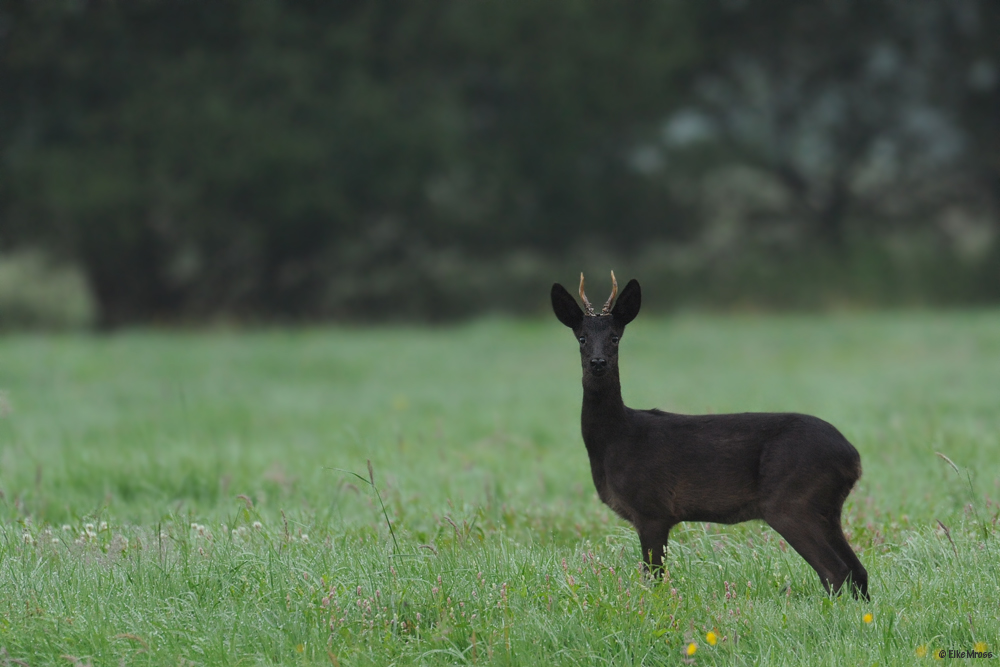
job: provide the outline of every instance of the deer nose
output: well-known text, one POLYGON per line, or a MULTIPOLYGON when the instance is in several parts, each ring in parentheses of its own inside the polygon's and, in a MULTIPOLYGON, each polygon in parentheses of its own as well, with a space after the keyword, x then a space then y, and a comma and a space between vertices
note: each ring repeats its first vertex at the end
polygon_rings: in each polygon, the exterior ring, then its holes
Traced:
POLYGON ((592 358, 590 361, 590 365, 593 370, 598 371, 602 371, 606 369, 607 365, 607 360, 603 358, 592 358))

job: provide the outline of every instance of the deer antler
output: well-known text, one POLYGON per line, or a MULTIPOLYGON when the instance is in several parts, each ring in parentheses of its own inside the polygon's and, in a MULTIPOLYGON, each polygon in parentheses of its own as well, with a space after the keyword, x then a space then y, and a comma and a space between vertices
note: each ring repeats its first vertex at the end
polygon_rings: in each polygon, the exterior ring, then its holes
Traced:
POLYGON ((582 300, 585 307, 585 314, 589 316, 594 316, 595 314, 593 307, 587 298, 585 294, 584 287, 584 275, 581 271, 580 279, 579 294, 582 300))
POLYGON ((612 306, 617 293, 617 284, 615 276, 613 271, 611 271, 611 276, 613 284, 611 294, 606 302, 603 307, 601 315, 609 315, 611 311, 612 306))

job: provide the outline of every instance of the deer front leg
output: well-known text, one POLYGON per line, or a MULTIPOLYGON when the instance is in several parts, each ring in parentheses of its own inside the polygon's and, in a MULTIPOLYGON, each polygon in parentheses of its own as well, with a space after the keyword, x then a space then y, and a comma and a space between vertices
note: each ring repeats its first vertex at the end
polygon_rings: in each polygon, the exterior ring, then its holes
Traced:
POLYGON ((657 520, 645 520, 637 523, 637 530, 639 535, 644 569, 655 577, 662 577, 663 571, 663 560, 667 546, 669 533, 674 523, 657 520))

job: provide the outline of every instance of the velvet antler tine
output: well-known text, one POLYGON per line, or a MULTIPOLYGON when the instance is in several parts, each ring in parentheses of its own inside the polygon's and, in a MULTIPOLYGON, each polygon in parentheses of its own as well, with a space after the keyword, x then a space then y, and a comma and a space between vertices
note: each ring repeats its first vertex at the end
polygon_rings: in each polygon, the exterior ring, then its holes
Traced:
POLYGON ((579 293, 585 307, 586 313, 587 315, 591 316, 595 315, 593 307, 587 298, 585 294, 584 287, 584 275, 581 271, 580 280, 579 293))
POLYGON ((613 271, 611 271, 611 276, 613 285, 610 297, 608 299, 604 305, 602 311, 601 315, 606 315, 610 314, 613 303, 615 298, 617 294, 617 284, 615 276, 613 271))

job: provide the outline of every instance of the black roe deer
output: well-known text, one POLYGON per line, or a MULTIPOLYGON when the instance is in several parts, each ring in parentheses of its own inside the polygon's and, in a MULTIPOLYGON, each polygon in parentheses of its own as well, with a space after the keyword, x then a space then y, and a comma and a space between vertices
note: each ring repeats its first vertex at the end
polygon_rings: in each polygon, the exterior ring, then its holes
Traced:
POLYGON ((551 299, 556 317, 574 332, 580 346, 583 377, 582 436, 589 456, 593 480, 601 500, 637 529, 646 568, 660 575, 670 529, 682 520, 730 524, 763 519, 814 568, 828 592, 838 592, 849 579, 854 595, 868 599, 868 574, 846 539, 841 526, 842 505, 861 474, 860 454, 835 427, 816 417, 793 413, 759 413, 691 415, 628 408, 622 401, 618 362, 619 344, 626 326, 638 315, 641 303, 640 283, 631 279, 615 302, 617 284, 612 271, 613 291, 600 313, 595 313, 585 294, 582 273, 579 291, 586 313, 560 283, 552 286, 551 299))

